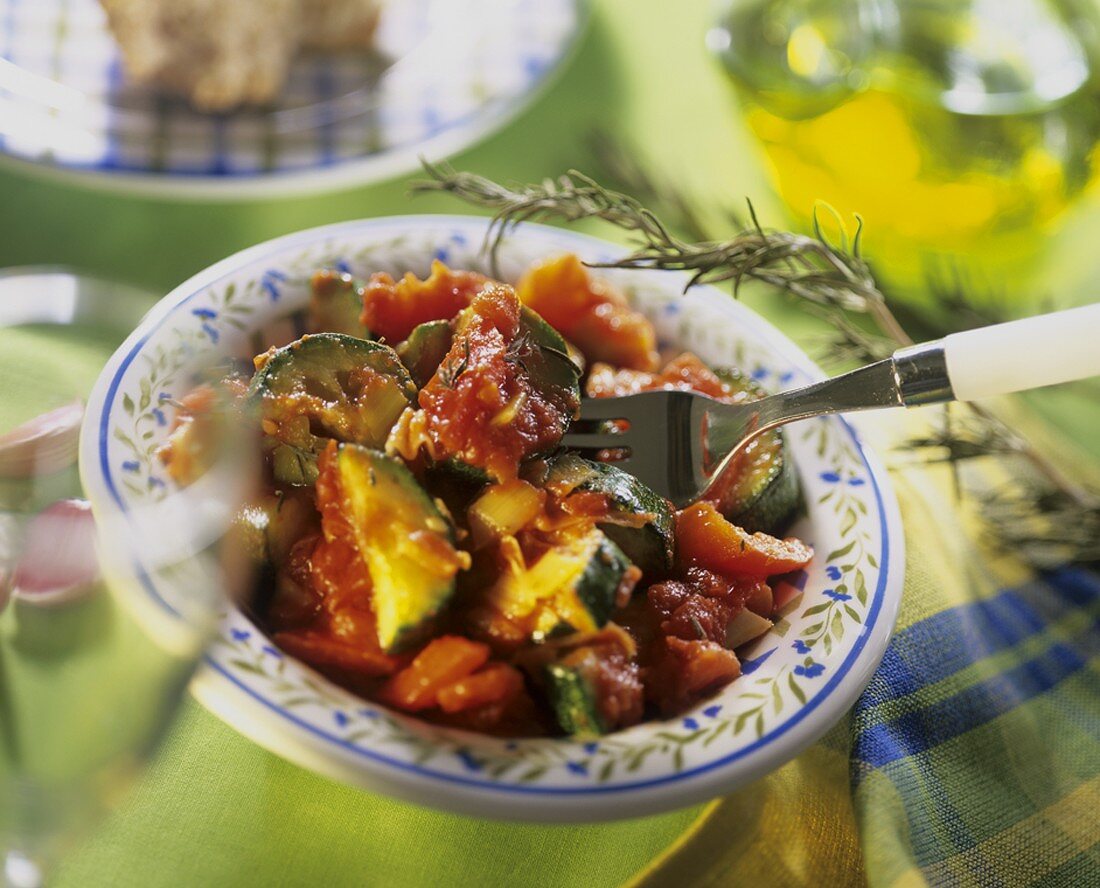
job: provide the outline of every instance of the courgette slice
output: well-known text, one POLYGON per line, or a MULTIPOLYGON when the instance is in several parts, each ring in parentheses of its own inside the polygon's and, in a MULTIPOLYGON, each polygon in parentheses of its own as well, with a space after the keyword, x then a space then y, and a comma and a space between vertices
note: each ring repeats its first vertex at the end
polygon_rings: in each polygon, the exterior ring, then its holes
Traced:
POLYGON ((394 351, 383 344, 342 334, 328 333, 307 335, 283 348, 271 350, 257 359, 257 369, 249 390, 252 401, 258 405, 264 432, 269 436, 275 480, 295 486, 310 486, 317 478, 316 459, 328 439, 381 448, 401 412, 415 400, 418 389, 394 351))
POLYGON ((279 566, 285 562, 293 545, 317 527, 320 519, 315 506, 306 492, 278 493, 261 496, 241 508, 234 522, 234 528, 243 549, 254 561, 279 566))
POLYGON ((451 346, 452 338, 451 322, 447 320, 437 320, 423 323, 414 328, 407 339, 397 346, 396 351, 399 357, 409 371, 415 383, 422 388, 435 373, 451 346))
POLYGON ((315 273, 311 280, 311 294, 309 306, 309 330, 316 333, 328 332, 339 333, 366 339, 371 338, 370 332, 360 320, 363 309, 360 283, 349 274, 330 269, 324 269, 315 273))
POLYGON ((525 569, 507 571, 485 594, 486 603, 511 621, 529 627, 532 639, 538 641, 575 632, 591 632, 605 625, 614 611, 618 590, 623 583, 633 581, 627 574, 634 567, 620 549, 596 528, 584 535, 549 549, 525 569))
POLYGON ((486 470, 470 464, 455 457, 451 457, 437 464, 434 468, 454 477, 455 480, 461 483, 474 486, 479 486, 491 483, 492 480, 486 470))
POLYGON ((579 373, 583 376, 587 368, 587 361, 584 355, 577 347, 566 339, 567 352, 568 356, 577 368, 579 373))
MULTIPOLYGON (((746 446, 735 465, 719 483, 713 499, 718 510, 729 520, 750 532, 781 533, 802 507, 802 494, 800 481, 783 434, 780 430, 776 429, 761 434, 746 446)), ((735 391, 748 393, 754 400, 766 394, 753 380, 730 368, 716 368, 714 373, 735 391)))
POLYGON ((580 393, 579 379, 582 371, 570 355, 569 347, 564 338, 538 314, 526 306, 522 306, 520 317, 520 338, 527 337, 537 348, 522 360, 536 387, 547 391, 554 389, 563 396, 571 397, 579 403, 580 393))
MULTIPOLYGON (((599 710, 595 688, 590 676, 591 672, 583 659, 575 664, 553 663, 546 666, 544 676, 547 696, 559 727, 568 735, 579 738, 598 736, 608 732, 599 710)), ((580 651, 589 654, 594 661, 594 656, 590 652, 580 651)))
POLYGON ((577 490, 597 492, 606 496, 612 513, 623 518, 623 522, 603 522, 598 525, 605 535, 619 546, 624 554, 648 576, 663 574, 672 569, 675 553, 675 530, 674 513, 670 504, 635 477, 611 465, 587 460, 573 453, 565 453, 551 461, 545 483, 547 487, 567 493, 577 490), (644 524, 624 523, 633 520, 639 520, 644 515, 644 524))
POLYGON ((526 667, 547 700, 562 731, 575 737, 597 736, 633 723, 642 717, 643 689, 634 661, 637 653, 635 642, 622 628, 611 623, 598 633, 586 634, 550 642, 526 655, 526 667))
POLYGON ((521 308, 521 326, 530 338, 538 345, 568 358, 573 365, 578 375, 582 375, 585 371, 587 362, 582 352, 575 346, 566 340, 562 334, 533 309, 524 304, 521 308))
POLYGON ((355 547, 367 566, 373 587, 372 600, 379 642, 385 653, 399 652, 421 641, 431 630, 434 619, 451 599, 458 571, 469 566, 469 557, 455 549, 453 528, 401 460, 355 444, 343 444, 323 455, 318 489, 323 515, 334 506, 350 528, 355 547))
MULTIPOLYGON (((264 441, 271 449, 272 472, 276 481, 294 488, 310 487, 316 482, 318 475, 317 460, 326 439, 308 437, 303 432, 301 436, 302 444, 290 444, 270 437, 264 441)), ((284 432, 283 437, 291 437, 284 432)))

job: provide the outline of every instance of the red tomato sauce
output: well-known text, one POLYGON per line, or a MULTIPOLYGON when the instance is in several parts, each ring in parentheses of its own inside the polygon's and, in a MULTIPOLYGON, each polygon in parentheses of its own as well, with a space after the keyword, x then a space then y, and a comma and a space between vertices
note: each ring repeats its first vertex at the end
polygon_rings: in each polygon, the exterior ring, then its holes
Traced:
MULTIPOLYGON (((379 642, 374 600, 377 591, 357 533, 329 462, 335 445, 328 446, 316 484, 290 492, 316 514, 282 548, 261 617, 277 645, 357 693, 439 724, 505 736, 561 733, 560 706, 546 679, 551 666, 572 676, 571 692, 582 695, 575 714, 590 729, 612 731, 655 717, 678 715, 740 676, 740 660, 727 643, 768 626, 774 610, 769 578, 804 566, 814 553, 798 540, 746 533, 705 502, 671 515, 677 558, 651 575, 630 564, 617 575, 610 621, 579 630, 574 627, 590 617, 576 589, 581 575, 562 554, 582 548, 611 525, 646 528, 653 514, 622 515, 606 491, 547 485, 548 467, 578 406, 574 393, 541 383, 529 366, 535 347, 522 306, 537 312, 590 361, 583 388, 590 397, 610 397, 657 389, 685 389, 730 402, 745 398, 689 352, 660 363, 653 326, 613 288, 590 273, 575 257, 559 257, 528 270, 516 290, 472 272, 454 271, 436 261, 427 280, 376 274, 360 290, 363 325, 393 346, 424 321, 450 320, 451 348, 390 432, 387 447, 435 503, 450 530, 421 548, 423 561, 449 565, 456 586, 444 609, 411 649, 389 654, 379 642), (482 496, 485 511, 472 520, 474 503, 482 496)), ((164 456, 184 470, 200 459, 182 430, 164 456)), ((212 398, 199 389, 187 402, 180 429, 210 410, 212 398)), ((309 432, 338 439, 350 419, 337 416, 323 429, 314 423, 309 432)), ((359 403, 374 379, 352 373, 346 383, 359 403)))

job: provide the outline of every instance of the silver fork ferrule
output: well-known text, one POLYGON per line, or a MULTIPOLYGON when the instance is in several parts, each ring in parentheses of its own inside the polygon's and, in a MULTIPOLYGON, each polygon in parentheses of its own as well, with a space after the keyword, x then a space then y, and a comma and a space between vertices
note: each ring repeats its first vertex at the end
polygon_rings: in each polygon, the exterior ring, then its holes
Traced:
POLYGON ((907 406, 912 406, 949 401, 955 398, 947 366, 943 341, 938 340, 898 350, 893 356, 894 371, 901 400, 907 406))

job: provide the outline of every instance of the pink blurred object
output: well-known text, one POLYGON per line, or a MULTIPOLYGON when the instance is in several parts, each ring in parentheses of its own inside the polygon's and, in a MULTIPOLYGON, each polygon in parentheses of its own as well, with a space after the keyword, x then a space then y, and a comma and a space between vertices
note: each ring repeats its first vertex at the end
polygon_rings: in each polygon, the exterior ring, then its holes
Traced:
POLYGON ((27 526, 21 553, 10 584, 15 598, 40 606, 56 606, 83 598, 93 590, 99 574, 96 546, 96 528, 89 502, 82 500, 71 499, 56 502, 34 517, 27 526))
POLYGON ((84 410, 83 402, 79 399, 68 404, 37 416, 0 437, 0 478, 27 478, 37 475, 57 472, 72 465, 76 459, 80 425, 84 410))

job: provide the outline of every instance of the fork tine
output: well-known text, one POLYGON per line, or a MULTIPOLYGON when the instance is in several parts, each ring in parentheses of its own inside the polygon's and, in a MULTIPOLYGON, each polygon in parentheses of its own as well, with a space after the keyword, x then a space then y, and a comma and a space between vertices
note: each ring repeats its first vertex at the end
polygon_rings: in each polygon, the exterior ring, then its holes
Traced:
POLYGON ((625 419, 628 412, 622 403, 622 399, 616 398, 582 398, 580 404, 579 419, 587 421, 625 419))
POLYGON ((561 443, 564 447, 578 449, 613 449, 629 446, 629 442, 624 440, 625 436, 619 434, 594 432, 590 433, 578 432, 570 432, 563 436, 561 443))

